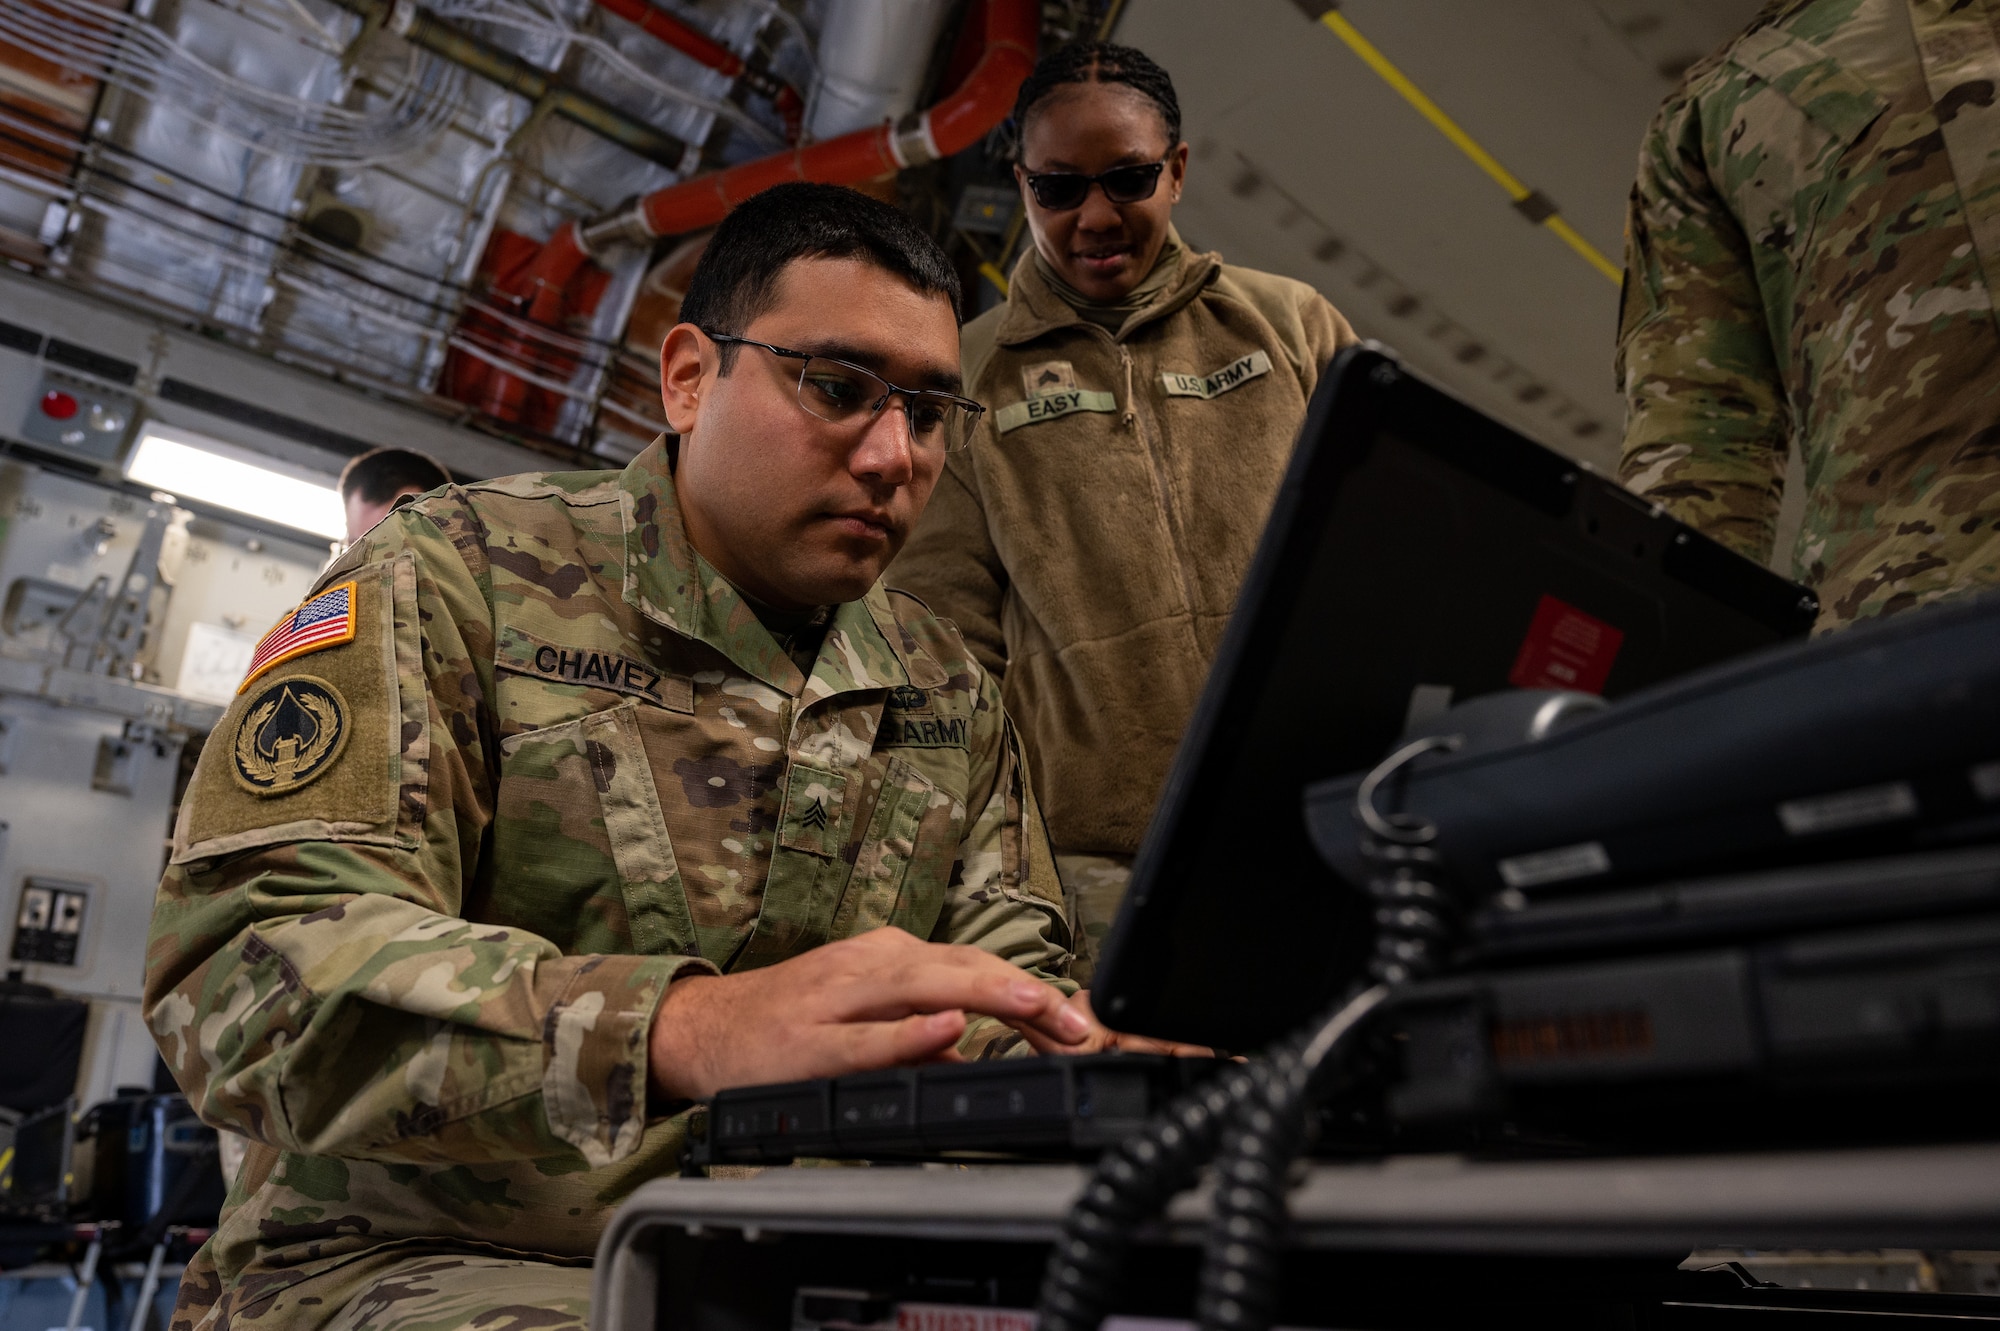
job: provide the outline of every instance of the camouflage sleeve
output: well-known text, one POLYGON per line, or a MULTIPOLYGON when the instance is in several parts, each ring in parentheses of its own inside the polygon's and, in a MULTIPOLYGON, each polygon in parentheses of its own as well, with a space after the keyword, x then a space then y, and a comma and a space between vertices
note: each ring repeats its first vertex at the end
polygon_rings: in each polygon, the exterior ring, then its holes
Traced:
POLYGON ((294 1153, 434 1164, 537 1158, 607 1164, 637 1147, 647 1119, 647 1039, 653 1013, 671 977, 690 960, 639 956, 568 956, 533 933, 464 919, 469 900, 496 869, 479 860, 493 805, 492 729, 481 704, 491 693, 492 618, 475 567, 484 569, 476 518, 449 493, 386 522, 324 576, 322 588, 352 587, 353 640, 303 654, 248 683, 207 744, 185 802, 152 922, 144 999, 150 1027, 177 1078, 206 1120, 294 1153))
POLYGON ((915 531, 885 576, 886 584, 906 590, 923 600, 936 614, 953 621, 981 666, 997 679, 1005 673, 1007 650, 1001 626, 1002 605, 1008 578, 990 535, 969 459, 961 453, 949 458, 915 531))
POLYGON ((1789 436, 1788 407, 1748 238, 1708 174, 1699 96, 1684 93, 1664 105, 1645 142, 1628 213, 1627 259, 1617 367, 1629 407, 1619 475, 1629 488, 1660 503, 1681 520, 1759 561, 1768 559, 1773 544, 1789 436))
MULTIPOLYGON (((971 749, 973 768, 966 830, 933 941, 978 946, 1071 994, 1079 987, 1063 977, 1071 948, 1070 927, 1063 908, 1063 893, 1017 735, 1002 707, 997 684, 987 675, 980 682, 980 702, 971 749)), ((1032 1051, 994 1018, 975 1018, 959 1046, 969 1058, 1032 1051)))

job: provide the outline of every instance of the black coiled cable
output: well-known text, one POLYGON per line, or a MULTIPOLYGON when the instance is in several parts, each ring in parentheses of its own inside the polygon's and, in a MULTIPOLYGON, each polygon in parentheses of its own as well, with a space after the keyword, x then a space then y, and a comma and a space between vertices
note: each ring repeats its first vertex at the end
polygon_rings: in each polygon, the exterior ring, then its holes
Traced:
POLYGON ((1435 825, 1406 815, 1380 813, 1375 794, 1388 779, 1422 754, 1461 747, 1459 736, 1433 736, 1403 746, 1372 770, 1356 790, 1355 814, 1361 827, 1360 850, 1369 867, 1366 889, 1375 904, 1376 948, 1368 969, 1375 984, 1340 1005, 1302 1041, 1289 1041, 1258 1066, 1250 1091, 1239 1100, 1225 1128, 1214 1171, 1216 1181, 1197 1304, 1200 1331, 1269 1331, 1278 1304, 1280 1256, 1289 1219, 1285 1198, 1288 1172, 1305 1147, 1311 1108, 1339 1061, 1334 1056, 1362 1025, 1364 1019, 1407 984, 1436 972, 1455 924, 1454 902, 1439 881, 1443 860, 1434 847, 1435 825))
POLYGON ((1109 1310, 1136 1229, 1192 1183, 1199 1169, 1213 1156, 1223 1121, 1252 1086, 1251 1064, 1229 1069, 1176 1099, 1139 1133, 1101 1156, 1050 1255, 1040 1296, 1037 1331, 1096 1331, 1109 1310))
POLYGON ((1215 1182, 1197 1306, 1197 1320, 1203 1328, 1269 1327, 1277 1303, 1279 1255, 1289 1221, 1285 1200, 1287 1174, 1307 1143, 1308 1109, 1339 1062, 1335 1056, 1393 992, 1379 983, 1342 1002, 1318 1022, 1253 1065, 1252 1084, 1225 1125, 1214 1171, 1215 1182))
POLYGON ((1379 983, 1398 985, 1434 974, 1441 964, 1440 949, 1457 927, 1454 902, 1437 880, 1442 876, 1442 858, 1430 845, 1382 844, 1364 832, 1360 849, 1372 868, 1365 888, 1375 904, 1376 950, 1369 963, 1369 974, 1379 983))
POLYGON ((1459 747, 1459 737, 1437 737, 1406 746, 1375 769, 1357 792, 1357 812, 1364 824, 1362 851, 1372 867, 1367 890, 1376 902, 1377 952, 1368 969, 1374 983, 1255 1062, 1229 1069, 1171 1103, 1143 1131, 1101 1156, 1049 1256, 1038 1308, 1039 1331, 1097 1331, 1108 1311, 1137 1229, 1193 1183, 1202 1165, 1216 1158, 1216 1192, 1203 1269, 1199 1313, 1203 1331, 1262 1331, 1269 1327, 1277 1291, 1277 1258, 1286 1224, 1285 1177, 1306 1143, 1306 1110, 1339 1062, 1334 1056, 1399 986, 1432 970, 1439 958, 1439 944, 1450 932, 1451 900, 1434 881, 1439 860, 1427 845, 1436 829, 1400 815, 1382 816, 1373 806, 1374 792, 1387 777, 1421 753, 1459 747))
POLYGON ((1281 1237, 1288 1220, 1284 1197, 1284 1179, 1290 1163, 1303 1146, 1304 1123, 1283 1117, 1278 1109, 1290 1099, 1286 1084, 1296 1078, 1297 1058, 1288 1054, 1259 1062, 1252 1092, 1237 1106, 1225 1128, 1215 1167, 1210 1221, 1197 1300, 1197 1318, 1201 1325, 1233 1326, 1241 1322, 1269 1322, 1276 1294, 1281 1237))

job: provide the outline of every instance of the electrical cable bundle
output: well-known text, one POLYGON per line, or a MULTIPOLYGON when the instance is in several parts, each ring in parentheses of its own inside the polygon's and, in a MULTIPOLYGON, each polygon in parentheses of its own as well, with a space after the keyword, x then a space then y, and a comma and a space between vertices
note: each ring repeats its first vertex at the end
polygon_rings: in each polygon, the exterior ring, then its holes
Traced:
POLYGON ((1141 1131, 1100 1158, 1050 1254, 1038 1309, 1039 1331, 1096 1331, 1108 1313, 1138 1227, 1154 1217, 1213 1160, 1214 1187, 1197 1303, 1200 1331, 1269 1331, 1276 1310, 1280 1256, 1288 1220, 1285 1195, 1290 1168, 1307 1146, 1312 1112, 1342 1065, 1345 1049, 1410 983, 1436 972, 1455 922, 1456 907, 1441 882, 1444 866, 1434 847, 1435 826, 1404 815, 1382 815, 1374 796, 1389 778, 1423 753, 1460 748, 1461 736, 1433 736, 1402 747, 1376 767, 1357 789, 1355 815, 1363 825, 1362 848, 1372 870, 1366 888, 1376 905, 1377 948, 1369 966, 1369 984, 1253 1062, 1232 1068, 1177 1099, 1141 1131))
MULTIPOLYGON (((515 332, 533 348, 577 362, 578 373, 652 372, 653 362, 618 343, 525 321, 481 292, 378 257, 328 246, 308 232, 289 232, 288 214, 232 197, 216 187, 114 143, 99 143, 97 160, 81 165, 73 181, 45 167, 36 174, 0 167, 0 178, 202 247, 218 263, 244 273, 270 276, 275 283, 344 308, 356 316, 413 336, 436 339, 567 398, 593 402, 593 395, 549 377, 474 324, 453 328, 462 307, 515 332), (159 176, 213 198, 215 206, 245 215, 233 217, 197 205, 144 181, 159 176), (314 278, 325 273, 351 286, 348 290, 314 278), (437 288, 429 299, 404 278, 437 288), (149 201, 150 207, 136 207, 127 192, 149 201), (372 266, 385 270, 374 276, 363 269, 372 266)), ((23 109, 0 106, 0 143, 51 155, 76 151, 77 143, 65 128, 23 109)), ((372 358, 366 341, 341 346, 346 364, 382 378, 389 388, 405 364, 389 361, 374 369, 358 362, 372 358)), ((598 406, 650 435, 665 428, 662 421, 605 398, 598 406)), ((157 286, 167 275, 149 271, 140 275, 157 286)), ((99 254, 96 262, 122 266, 117 258, 99 254)), ((189 295, 207 295, 207 288, 195 288, 189 295)))
POLYGON ((141 16, 89 0, 0 0, 0 38, 62 69, 135 93, 169 106, 243 146, 284 159, 322 165, 363 166, 406 156, 428 145, 448 126, 460 103, 465 74, 440 59, 412 48, 404 75, 363 110, 264 88, 218 67, 141 16))
POLYGON ((781 133, 729 101, 708 97, 664 80, 642 67, 611 41, 577 30, 565 17, 530 0, 438 0, 426 8, 440 19, 480 22, 527 33, 537 37, 582 48, 627 79, 655 95, 677 101, 726 120, 747 133, 767 148, 783 148, 787 144, 781 133))

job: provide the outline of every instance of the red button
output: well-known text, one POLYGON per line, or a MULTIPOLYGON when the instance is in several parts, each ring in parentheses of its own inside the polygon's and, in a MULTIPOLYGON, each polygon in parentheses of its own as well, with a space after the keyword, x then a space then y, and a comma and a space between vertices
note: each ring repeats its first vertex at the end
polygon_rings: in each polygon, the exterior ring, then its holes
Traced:
POLYGON ((46 393, 40 403, 40 408, 44 415, 57 420, 67 420, 75 416, 80 408, 75 397, 67 393, 53 390, 46 393))

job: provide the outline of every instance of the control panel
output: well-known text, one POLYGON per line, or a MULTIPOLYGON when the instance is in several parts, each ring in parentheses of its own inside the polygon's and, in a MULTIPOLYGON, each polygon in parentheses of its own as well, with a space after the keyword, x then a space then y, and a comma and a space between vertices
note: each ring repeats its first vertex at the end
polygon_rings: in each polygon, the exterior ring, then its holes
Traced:
POLYGON ((20 429, 23 440, 78 455, 98 463, 116 463, 121 459, 141 404, 135 396, 106 386, 85 377, 45 366, 20 429))

